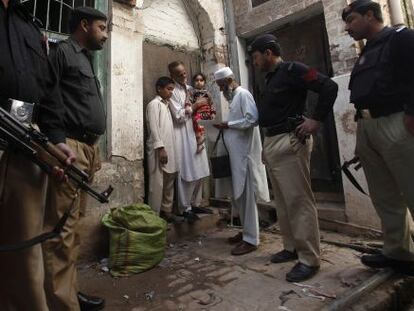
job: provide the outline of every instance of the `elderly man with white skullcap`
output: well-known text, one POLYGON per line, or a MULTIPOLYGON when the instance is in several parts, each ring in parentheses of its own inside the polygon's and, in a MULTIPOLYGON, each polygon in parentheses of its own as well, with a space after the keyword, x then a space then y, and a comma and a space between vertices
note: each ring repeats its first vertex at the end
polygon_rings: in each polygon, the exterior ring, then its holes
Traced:
POLYGON ((258 213, 256 200, 269 201, 269 194, 265 168, 261 160, 262 145, 258 125, 258 113, 254 99, 250 92, 238 85, 234 78, 233 73, 229 67, 225 67, 215 72, 214 76, 215 80, 226 99, 229 101, 229 105, 228 121, 214 126, 224 131, 224 139, 229 152, 232 175, 232 181, 233 197, 232 201, 233 207, 239 211, 240 219, 243 227, 243 231, 228 239, 229 243, 237 245, 232 251, 232 255, 243 255, 256 250, 259 244, 259 230, 258 213))

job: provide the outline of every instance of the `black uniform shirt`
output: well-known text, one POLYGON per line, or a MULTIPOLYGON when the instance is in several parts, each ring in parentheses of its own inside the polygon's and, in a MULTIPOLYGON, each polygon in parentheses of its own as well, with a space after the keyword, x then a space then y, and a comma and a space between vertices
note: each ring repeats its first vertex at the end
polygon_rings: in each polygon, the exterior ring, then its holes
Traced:
POLYGON ((351 77, 350 87, 351 93, 351 102, 355 104, 356 108, 363 109, 368 108, 377 113, 387 115, 391 112, 403 111, 407 114, 414 115, 414 30, 410 29, 395 29, 386 27, 375 36, 375 37, 368 41, 362 52, 358 61, 355 65, 351 77))
POLYGON ((403 90, 402 101, 405 112, 407 114, 414 116, 414 29, 404 29, 396 35, 396 39, 394 43, 391 48, 393 48, 391 52, 392 56, 395 61, 396 75, 396 83, 403 85, 403 90))
POLYGON ((7 11, 1 0, 0 2, 0 97, 1 101, 11 98, 38 104, 38 118, 37 122, 42 130, 51 140, 54 143, 64 142, 65 138, 62 126, 61 116, 63 113, 63 109, 58 90, 58 86, 55 74, 51 65, 48 61, 45 49, 44 39, 39 30, 33 23, 30 16, 20 4, 15 0, 11 0, 7 11))
POLYGON ((82 134, 88 132, 100 135, 105 132, 106 124, 106 119, 99 87, 99 83, 94 72, 89 52, 81 47, 72 37, 59 43, 56 49, 52 50, 50 58, 55 67, 60 83, 61 93, 65 110, 63 120, 67 133, 78 133, 82 134))
POLYGON ((260 95, 258 107, 259 115, 259 125, 262 127, 268 127, 277 126, 285 122, 289 116, 303 115, 307 96, 307 90, 311 90, 319 93, 319 99, 312 118, 322 122, 331 110, 336 98, 338 88, 337 84, 327 77, 301 63, 295 62, 281 62, 270 71, 266 76, 266 85, 263 91, 260 95))

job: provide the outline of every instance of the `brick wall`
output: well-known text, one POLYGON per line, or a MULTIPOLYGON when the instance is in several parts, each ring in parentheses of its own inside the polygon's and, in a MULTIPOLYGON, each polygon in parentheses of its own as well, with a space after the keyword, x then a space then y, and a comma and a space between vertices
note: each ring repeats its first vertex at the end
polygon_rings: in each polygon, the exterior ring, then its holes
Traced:
MULTIPOLYGON (((320 5, 320 10, 325 14, 326 26, 330 47, 333 70, 335 75, 342 75, 351 71, 357 57, 359 49, 358 45, 348 35, 344 30, 344 24, 341 18, 342 9, 347 5, 348 1, 344 0, 307 0, 303 1, 297 0, 271 0, 252 9, 251 0, 233 0, 237 35, 246 38, 280 27, 284 23, 295 21, 292 17, 296 14, 299 18, 303 18, 311 12, 310 8, 320 5)), ((381 5, 383 11, 385 24, 389 26, 390 22, 388 0, 377 0, 381 5)))
POLYGON ((341 17, 343 8, 347 5, 347 1, 343 0, 325 0, 323 2, 326 25, 329 40, 329 44, 333 69, 335 76, 347 73, 351 71, 357 57, 358 48, 357 44, 344 30, 345 25, 343 22, 341 17))
POLYGON ((342 10, 347 4, 346 0, 325 0, 321 2, 316 0, 307 0, 303 1, 295 0, 290 0, 286 1, 280 0, 272 0, 254 8, 251 7, 251 0, 233 0, 236 23, 236 29, 238 36, 245 37, 250 37, 262 32, 273 30, 289 22, 295 22, 295 18, 299 19, 306 18, 307 15, 312 14, 319 10, 325 14, 326 25, 330 48, 333 69, 335 75, 340 75, 351 71, 357 55, 357 49, 355 43, 344 31, 344 25, 341 19, 341 14, 342 10))

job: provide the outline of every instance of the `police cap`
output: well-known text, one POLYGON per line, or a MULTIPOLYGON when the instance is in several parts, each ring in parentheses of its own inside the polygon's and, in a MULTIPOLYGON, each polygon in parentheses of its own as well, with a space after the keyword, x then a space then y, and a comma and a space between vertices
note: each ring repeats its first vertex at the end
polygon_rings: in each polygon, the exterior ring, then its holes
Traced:
POLYGON ((78 16, 82 18, 90 18, 100 20, 107 20, 107 16, 105 14, 98 10, 90 7, 78 7, 73 10, 72 15, 78 16))
POLYGON ((380 11, 380 7, 378 3, 370 0, 357 0, 352 2, 343 10, 342 14, 342 18, 345 22, 347 18, 352 12, 356 12, 361 14, 365 14, 368 10, 373 9, 379 9, 380 11))
POLYGON ((262 52, 262 53, 267 49, 271 49, 277 56, 281 56, 280 55, 281 50, 277 37, 271 34, 264 34, 255 38, 255 39, 252 43, 248 48, 249 55, 256 51, 262 52))
POLYGON ((100 11, 90 7, 77 7, 72 11, 71 16, 69 22, 69 29, 70 33, 74 33, 79 25, 81 21, 81 20, 86 19, 89 21, 98 20, 102 20, 106 21, 107 20, 107 16, 103 13, 100 11))

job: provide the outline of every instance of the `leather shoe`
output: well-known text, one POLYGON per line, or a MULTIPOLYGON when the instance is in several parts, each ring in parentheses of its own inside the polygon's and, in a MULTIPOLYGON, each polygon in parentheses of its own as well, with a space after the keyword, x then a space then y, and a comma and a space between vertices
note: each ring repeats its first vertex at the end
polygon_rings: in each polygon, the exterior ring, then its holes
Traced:
POLYGON ((300 262, 298 262, 292 269, 289 273, 286 274, 286 280, 289 282, 299 282, 304 281, 311 278, 312 277, 318 272, 319 268, 319 266, 309 266, 300 262))
POLYGON ((238 256, 246 254, 254 251, 257 250, 257 246, 251 244, 244 241, 241 241, 231 252, 231 254, 234 256, 238 256))
POLYGON ((384 254, 376 254, 374 255, 363 255, 361 258, 361 262, 365 265, 372 268, 379 268, 394 267, 396 263, 395 264, 396 261, 383 255, 384 254))
POLYGON ((189 211, 183 212, 182 216, 186 219, 189 224, 191 224, 200 219, 199 216, 190 210, 189 211))
POLYGON ((298 259, 298 255, 297 255, 296 251, 292 252, 284 249, 284 250, 281 251, 271 256, 271 257, 270 261, 273 263, 282 263, 292 261, 298 259))
POLYGON ((369 267, 378 269, 382 268, 386 268, 388 267, 392 268, 396 271, 407 275, 414 276, 414 261, 405 261, 397 260, 387 257, 382 254, 376 254, 374 255, 363 255, 361 258, 361 262, 365 265, 369 267))
POLYGON ((241 232, 238 233, 234 236, 227 239, 228 243, 231 244, 237 244, 243 241, 243 236, 241 232))
POLYGON ((79 291, 77 295, 78 299, 80 308, 81 311, 96 311, 101 310, 104 308, 105 304, 105 300, 101 298, 97 297, 91 296, 86 295, 80 292, 79 291))

